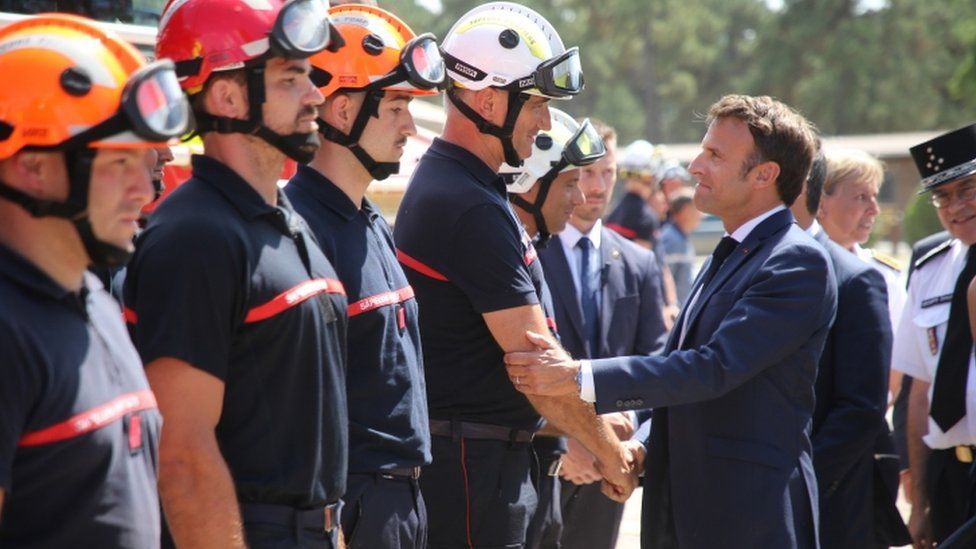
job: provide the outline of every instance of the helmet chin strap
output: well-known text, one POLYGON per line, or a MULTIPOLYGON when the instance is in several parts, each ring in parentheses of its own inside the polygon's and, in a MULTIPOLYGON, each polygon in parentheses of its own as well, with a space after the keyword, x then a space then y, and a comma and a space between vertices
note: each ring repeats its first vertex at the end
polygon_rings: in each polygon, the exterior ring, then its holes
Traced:
POLYGON ((64 151, 66 167, 68 171, 69 193, 67 201, 59 202, 37 199, 0 181, 0 196, 20 205, 34 217, 55 217, 69 220, 75 228, 92 265, 96 267, 111 267, 124 265, 132 255, 129 250, 98 239, 93 230, 88 215, 88 198, 93 161, 96 153, 96 149, 85 147, 64 151))
POLYGON ((316 132, 296 132, 288 134, 279 134, 263 124, 263 106, 266 100, 266 91, 264 82, 265 60, 261 59, 247 65, 244 70, 247 77, 247 86, 249 109, 248 119, 244 120, 212 115, 205 112, 194 112, 197 124, 197 133, 202 134, 213 130, 221 134, 238 133, 255 135, 293 160, 303 164, 311 161, 320 143, 316 132))
POLYGON ((374 180, 381 181, 386 179, 391 175, 399 173, 400 167, 400 162, 378 162, 364 150, 359 142, 370 116, 378 118, 379 112, 379 105, 384 95, 383 90, 366 90, 364 101, 357 114, 349 134, 342 133, 339 129, 318 117, 319 132, 325 139, 349 149, 374 180))
POLYGON ((456 93, 456 88, 449 88, 446 94, 449 99, 456 108, 478 127, 480 132, 491 135, 499 139, 502 143, 505 162, 509 165, 515 167, 521 166, 523 162, 516 150, 512 139, 516 122, 523 106, 528 99, 528 95, 508 89, 508 101, 506 117, 503 126, 499 126, 488 121, 458 97, 456 93))
POLYGON ((542 248, 546 246, 550 240, 552 236, 548 229, 542 210, 556 175, 551 172, 546 174, 538 180, 539 190, 534 202, 530 202, 519 194, 509 194, 509 200, 514 204, 531 214, 536 225, 537 233, 537 239, 535 243, 537 247, 542 248))

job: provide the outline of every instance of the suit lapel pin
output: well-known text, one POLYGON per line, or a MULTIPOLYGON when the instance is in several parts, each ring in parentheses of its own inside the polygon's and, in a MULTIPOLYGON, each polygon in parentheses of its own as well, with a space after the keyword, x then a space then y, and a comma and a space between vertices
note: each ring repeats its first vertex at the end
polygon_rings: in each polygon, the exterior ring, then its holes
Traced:
POLYGON ((618 249, 614 248, 611 252, 611 257, 614 259, 619 259, 621 254, 620 253, 618 249))

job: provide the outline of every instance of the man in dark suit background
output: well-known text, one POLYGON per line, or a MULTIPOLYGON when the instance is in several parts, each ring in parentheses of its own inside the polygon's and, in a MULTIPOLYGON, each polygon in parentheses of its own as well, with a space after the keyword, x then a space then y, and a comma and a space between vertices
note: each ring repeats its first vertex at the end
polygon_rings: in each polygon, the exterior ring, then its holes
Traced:
MULTIPOLYGON (((661 275, 652 252, 633 243, 602 225, 601 218, 605 212, 616 181, 616 132, 604 124, 592 120, 607 148, 607 154, 597 162, 582 168, 580 186, 586 202, 576 207, 565 230, 546 247, 538 250, 547 282, 552 292, 556 319, 563 347, 574 357, 588 358, 657 353, 664 348, 666 332, 661 307, 661 275), (593 310, 582 305, 584 301, 581 295, 582 257, 581 238, 587 238, 588 267, 591 275, 586 288, 593 288, 593 310)), ((624 505, 605 496, 600 492, 600 475, 594 464, 594 457, 572 438, 568 443, 569 451, 562 458, 562 508, 563 530, 560 541, 562 549, 611 549, 615 546, 624 505)), ((614 413, 603 416, 619 435, 628 435, 633 431, 631 414, 614 413)))
MULTIPOLYGON (((762 547, 817 547, 817 497, 810 439, 817 365, 836 307, 836 286, 825 250, 795 225, 786 205, 792 204, 806 179, 815 148, 808 122, 794 110, 770 98, 732 95, 711 106, 701 152, 688 169, 698 180, 694 201, 700 210, 720 216, 728 233, 698 278, 688 304, 678 319, 663 356, 641 356, 575 361, 543 335, 526 334, 542 350, 505 355, 510 377, 524 393, 546 395, 579 394, 600 412, 654 407, 646 464, 642 529, 642 546, 667 548, 762 547)), ((633 457, 640 461, 644 452, 633 448, 633 457)))
POLYGON ((816 220, 826 172, 826 161, 821 150, 817 155, 803 191, 791 208, 798 224, 819 242, 828 253, 836 278, 838 310, 820 358, 815 391, 816 400, 811 439, 818 485, 820 517, 820 541, 823 548, 886 547, 910 543, 911 539, 895 505, 898 465, 884 413, 886 409, 892 333, 888 310, 886 284, 882 275, 870 265, 832 241, 816 220), (876 463, 876 454, 890 456, 891 461, 876 463), (884 479, 881 470, 889 473, 884 479))

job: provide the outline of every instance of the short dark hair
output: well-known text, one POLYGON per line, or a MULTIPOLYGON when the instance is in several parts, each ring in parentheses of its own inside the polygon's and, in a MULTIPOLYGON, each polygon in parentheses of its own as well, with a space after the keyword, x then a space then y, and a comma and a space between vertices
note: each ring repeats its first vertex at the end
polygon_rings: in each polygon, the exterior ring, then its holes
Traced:
POLYGON ((809 175, 806 184, 806 207, 810 215, 816 216, 819 209, 819 205, 823 192, 823 188, 827 173, 827 165, 825 156, 823 150, 818 146, 817 150, 812 162, 809 175))
POLYGON ((810 123, 795 110, 783 103, 767 96, 726 95, 709 108, 707 123, 724 118, 734 118, 746 123, 755 142, 755 153, 743 164, 743 171, 747 172, 764 161, 776 162, 781 170, 776 185, 779 197, 785 205, 790 206, 800 193, 808 174, 814 153, 814 138, 810 123))
POLYGON ((194 113, 206 113, 205 104, 205 98, 207 93, 216 81, 229 79, 246 88, 247 84, 247 75, 244 69, 235 69, 233 70, 213 72, 209 78, 208 78, 199 92, 194 94, 189 97, 192 109, 194 113))

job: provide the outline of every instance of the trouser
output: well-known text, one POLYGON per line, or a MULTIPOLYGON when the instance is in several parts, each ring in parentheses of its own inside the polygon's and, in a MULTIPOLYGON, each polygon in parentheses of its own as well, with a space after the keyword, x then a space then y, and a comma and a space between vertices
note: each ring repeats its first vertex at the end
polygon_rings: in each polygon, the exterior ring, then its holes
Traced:
POLYGON ((568 481, 562 480, 561 498, 563 521, 563 531, 561 542, 561 549, 611 549, 615 548, 624 510, 624 504, 616 502, 603 495, 600 482, 583 485, 576 485, 568 481))
POLYGON ((310 509, 304 510, 282 505, 266 504, 241 504, 241 512, 246 543, 253 549, 282 549, 287 548, 334 549, 338 548, 339 520, 339 504, 333 504, 325 508, 310 509))
POLYGON ((529 525, 526 542, 526 549, 557 549, 561 547, 560 542, 563 526, 561 503, 561 484, 557 474, 558 470, 559 455, 551 455, 539 454, 538 459, 539 466, 537 476, 536 490, 538 495, 538 504, 529 525))
POLYGON ((531 479, 533 457, 528 440, 516 441, 514 435, 510 441, 468 438, 457 432, 452 436, 432 436, 433 463, 425 467, 420 482, 427 508, 430 549, 479 548, 523 548, 529 523, 537 504, 537 495, 531 479))
POLYGON ((956 457, 955 449, 931 450, 926 466, 926 484, 928 492, 933 536, 937 542, 942 542, 968 519, 967 505, 972 491, 972 479, 970 475, 971 464, 962 463, 956 457))
POLYGON ((349 473, 341 521, 346 544, 349 549, 425 549, 427 545, 427 522, 426 509, 416 475, 387 473, 349 473))

